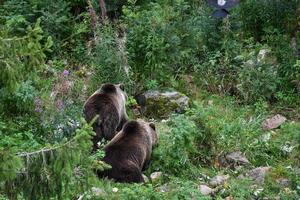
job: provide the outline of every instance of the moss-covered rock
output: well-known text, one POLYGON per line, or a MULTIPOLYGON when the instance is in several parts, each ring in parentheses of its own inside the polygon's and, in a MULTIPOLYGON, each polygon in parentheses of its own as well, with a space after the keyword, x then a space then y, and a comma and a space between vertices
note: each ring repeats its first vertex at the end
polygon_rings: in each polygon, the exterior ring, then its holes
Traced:
POLYGON ((169 117, 170 114, 174 112, 181 113, 188 107, 189 103, 189 98, 183 94, 180 93, 176 91, 170 92, 149 91, 144 94, 144 95, 146 99, 146 105, 144 115, 150 118, 159 118, 157 119, 165 118, 169 117))

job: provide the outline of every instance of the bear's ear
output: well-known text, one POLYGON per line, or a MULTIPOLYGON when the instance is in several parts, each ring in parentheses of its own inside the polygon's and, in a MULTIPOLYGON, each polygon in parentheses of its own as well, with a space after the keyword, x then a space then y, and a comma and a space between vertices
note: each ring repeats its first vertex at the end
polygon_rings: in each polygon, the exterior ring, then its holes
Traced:
POLYGON ((103 84, 101 87, 101 91, 105 93, 115 92, 116 90, 115 85, 111 84, 103 84))
POLYGON ((130 121, 128 122, 124 125, 123 130, 124 134, 130 134, 134 133, 138 130, 139 124, 137 121, 130 121))
POLYGON ((149 123, 149 126, 155 131, 156 131, 156 127, 154 123, 150 122, 152 123, 149 123))
POLYGON ((119 88, 123 91, 125 90, 125 88, 124 84, 119 84, 119 88))

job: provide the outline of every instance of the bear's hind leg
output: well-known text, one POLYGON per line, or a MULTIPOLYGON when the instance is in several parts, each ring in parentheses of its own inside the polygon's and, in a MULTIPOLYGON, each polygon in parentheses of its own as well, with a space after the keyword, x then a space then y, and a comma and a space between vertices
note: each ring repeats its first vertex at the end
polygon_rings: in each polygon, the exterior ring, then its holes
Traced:
POLYGON ((144 179, 141 172, 138 168, 139 167, 133 167, 135 168, 125 169, 121 170, 121 174, 120 175, 117 179, 117 181, 129 183, 143 183, 144 181, 144 179))

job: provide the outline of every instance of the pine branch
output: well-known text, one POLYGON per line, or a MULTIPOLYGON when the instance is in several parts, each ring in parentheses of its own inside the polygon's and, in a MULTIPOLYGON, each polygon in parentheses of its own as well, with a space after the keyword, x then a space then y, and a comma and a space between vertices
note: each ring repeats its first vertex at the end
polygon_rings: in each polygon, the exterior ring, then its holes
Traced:
POLYGON ((32 152, 27 152, 17 153, 17 156, 21 157, 25 157, 35 155, 37 154, 49 152, 55 150, 59 148, 61 148, 61 146, 56 146, 58 147, 48 148, 47 149, 45 148, 32 152))
POLYGON ((48 148, 44 148, 36 151, 30 152, 25 152, 17 153, 17 156, 22 157, 26 157, 35 155, 40 154, 41 154, 54 151, 55 150, 66 146, 72 143, 75 139, 76 138, 72 138, 72 139, 65 143, 55 147, 48 148))
POLYGON ((25 37, 20 37, 6 38, 0 38, 3 42, 10 42, 13 41, 11 42, 18 41, 25 40, 29 38, 29 36, 23 36, 25 37))
MULTIPOLYGON (((39 154, 44 153, 51 152, 55 150, 66 146, 71 144, 76 140, 76 136, 74 137, 68 141, 60 145, 49 148, 43 148, 39 150, 31 152, 23 152, 17 153, 17 156, 22 157, 27 157, 39 154)), ((98 119, 99 115, 96 115, 91 121, 89 124, 89 126, 93 126, 91 125, 98 119)))

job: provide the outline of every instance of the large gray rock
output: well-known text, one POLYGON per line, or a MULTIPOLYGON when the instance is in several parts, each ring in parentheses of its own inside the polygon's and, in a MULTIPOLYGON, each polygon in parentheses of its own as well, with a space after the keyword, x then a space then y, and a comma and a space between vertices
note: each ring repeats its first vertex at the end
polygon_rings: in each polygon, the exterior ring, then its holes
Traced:
POLYGON ((270 130, 275 129, 281 126, 287 119, 283 116, 279 114, 278 114, 274 116, 265 120, 262 125, 263 130, 270 130))
POLYGON ((272 168, 270 167, 260 167, 256 168, 252 170, 251 170, 247 173, 248 177, 249 177, 258 184, 263 184, 265 179, 265 176, 269 173, 272 168))
POLYGON ((214 177, 210 180, 209 184, 214 187, 221 185, 222 185, 229 179, 229 175, 218 175, 214 177))
POLYGON ((181 113, 185 111, 188 108, 189 104, 189 97, 183 94, 176 91, 172 91, 172 92, 168 91, 164 92, 156 91, 148 91, 142 95, 145 97, 145 108, 142 108, 143 111, 145 116, 152 118, 167 118, 173 112, 181 113))
POLYGON ((226 160, 231 163, 233 163, 239 165, 246 165, 250 163, 248 159, 241 153, 243 152, 237 151, 236 152, 232 152, 226 155, 226 160))

